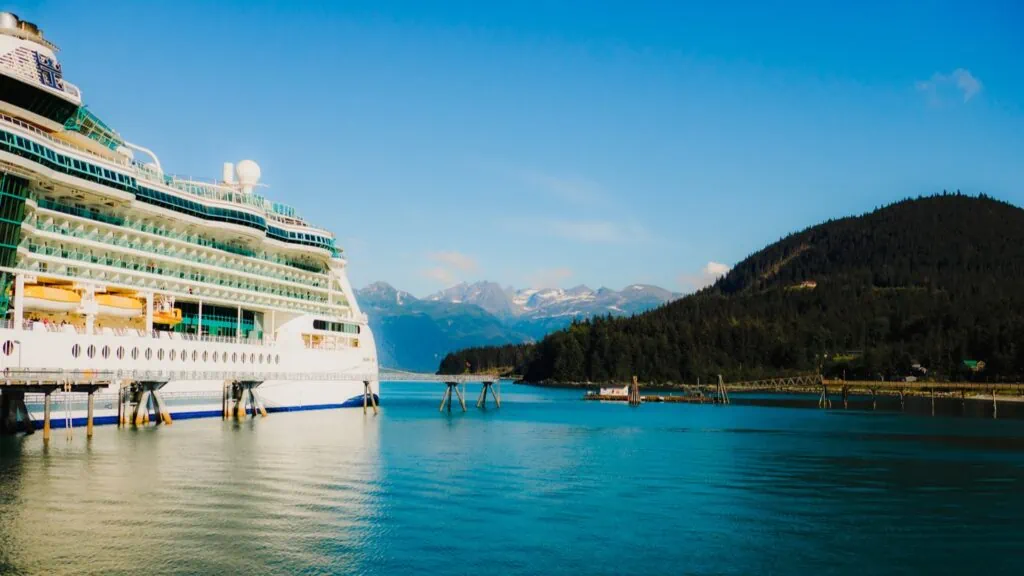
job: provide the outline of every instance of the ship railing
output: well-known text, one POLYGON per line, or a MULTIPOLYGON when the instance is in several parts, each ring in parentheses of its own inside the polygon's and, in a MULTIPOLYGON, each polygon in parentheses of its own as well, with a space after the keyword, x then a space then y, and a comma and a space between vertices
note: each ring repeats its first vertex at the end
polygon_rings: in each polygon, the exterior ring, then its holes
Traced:
POLYGON ((267 200, 261 196, 234 191, 224 183, 189 177, 177 176, 160 172, 139 161, 117 158, 113 158, 98 154, 94 151, 54 137, 42 130, 19 119, 0 113, 0 119, 45 140, 51 144, 60 148, 73 150, 94 159, 129 170, 135 177, 149 182, 166 186, 183 193, 198 197, 214 199, 239 205, 257 208, 268 213, 272 210, 267 200))
POLYGON ((70 381, 75 382, 104 382, 113 383, 119 381, 165 382, 173 380, 228 380, 261 382, 271 380, 336 382, 341 381, 378 381, 379 377, 377 372, 362 373, 338 371, 301 372, 249 370, 84 370, 17 368, 5 368, 1 377, 7 380, 46 382, 70 381))
MULTIPOLYGON (((122 238, 117 238, 87 233, 64 226, 36 222, 33 226, 40 231, 60 234, 126 248, 182 259, 188 256, 182 252, 153 246, 152 241, 141 243, 122 238)), ((122 225, 129 228, 194 245, 230 251, 212 242, 202 242, 183 235, 179 237, 168 233, 163 233, 153 229, 147 230, 140 226, 119 222, 98 212, 79 209, 43 199, 38 199, 37 203, 41 208, 53 210, 61 213, 85 218, 112 225, 122 225)), ((235 271, 270 277, 279 280, 321 288, 326 284, 317 278, 302 279, 275 271, 267 270, 260 272, 253 270, 252 265, 241 265, 226 261, 212 261, 199 257, 198 262, 235 271)), ((252 254, 237 254, 279 264, 297 266, 283 262, 279 262, 252 254)), ((324 274, 304 267, 303 271, 318 274, 324 274)))
POLYGON ((81 153, 86 154, 95 159, 126 168, 131 168, 130 163, 126 160, 123 161, 102 156, 89 149, 55 138, 46 132, 34 126, 19 119, 0 113, 0 121, 6 122, 14 125, 21 129, 31 133, 35 136, 42 138, 54 145, 62 148, 74 150, 81 153))
POLYGON ((179 270, 135 262, 131 262, 126 259, 116 259, 76 250, 71 250, 28 242, 24 245, 30 252, 72 260, 143 272, 165 276, 178 275, 181 280, 186 278, 207 284, 249 291, 262 295, 278 296, 322 305, 328 304, 327 297, 316 297, 308 290, 304 293, 300 290, 284 290, 251 282, 241 282, 211 277, 201 276, 179 270))

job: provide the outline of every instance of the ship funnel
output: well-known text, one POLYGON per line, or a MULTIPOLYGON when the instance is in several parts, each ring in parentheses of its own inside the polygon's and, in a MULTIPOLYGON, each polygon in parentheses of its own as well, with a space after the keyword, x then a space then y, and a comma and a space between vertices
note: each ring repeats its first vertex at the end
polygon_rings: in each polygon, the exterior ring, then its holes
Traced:
POLYGON ((234 175, 235 169, 233 163, 225 162, 223 165, 222 178, 223 182, 227 184, 234 184, 234 175))

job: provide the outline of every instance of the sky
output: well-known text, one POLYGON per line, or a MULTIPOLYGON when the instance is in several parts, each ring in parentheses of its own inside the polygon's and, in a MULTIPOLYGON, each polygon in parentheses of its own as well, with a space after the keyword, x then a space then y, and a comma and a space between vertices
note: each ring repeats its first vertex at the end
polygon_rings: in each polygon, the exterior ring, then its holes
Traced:
POLYGON ((830 218, 859 214, 903 198, 960 189, 1024 205, 1024 8, 1008 1, 684 2, 350 0, 342 2, 238 0, 162 2, 23 0, 0 5, 39 25, 59 47, 65 78, 79 87, 89 108, 131 142, 153 149, 169 172, 215 179, 224 163, 250 158, 261 164, 265 196, 292 205, 312 223, 335 231, 356 287, 381 279, 420 297, 460 281, 488 280, 518 287, 622 286, 644 282, 687 293, 774 240, 830 218))

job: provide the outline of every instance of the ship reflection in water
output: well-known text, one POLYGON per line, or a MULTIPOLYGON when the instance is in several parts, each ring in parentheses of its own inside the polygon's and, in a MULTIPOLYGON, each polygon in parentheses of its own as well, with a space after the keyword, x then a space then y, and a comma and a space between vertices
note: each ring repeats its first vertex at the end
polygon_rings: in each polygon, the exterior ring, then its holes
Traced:
POLYGON ((0 573, 192 573, 537 574, 801 574, 974 573, 981 558, 988 573, 1020 573, 1024 565, 1024 421, 900 414, 893 411, 796 409, 780 406, 651 404, 632 409, 623 404, 582 402, 578 391, 505 386, 502 409, 438 414, 439 386, 387 383, 380 417, 364 416, 360 409, 277 414, 239 424, 212 419, 175 422, 171 427, 124 430, 101 426, 90 444, 80 429, 69 444, 58 430, 46 451, 38 435, 0 438, 0 573))

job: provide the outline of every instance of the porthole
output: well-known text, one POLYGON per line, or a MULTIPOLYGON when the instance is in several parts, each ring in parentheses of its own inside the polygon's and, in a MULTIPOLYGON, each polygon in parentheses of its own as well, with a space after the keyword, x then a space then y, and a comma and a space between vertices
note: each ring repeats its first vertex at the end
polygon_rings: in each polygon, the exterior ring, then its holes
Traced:
MULTIPOLYGON (((175 360, 177 355, 176 351, 172 349, 169 353, 169 358, 170 362, 175 360)), ((160 358, 161 360, 162 358, 162 353, 163 351, 161 349, 160 358)))
POLYGON ((187 361, 187 351, 183 349, 180 356, 182 361, 184 362, 187 361))
POLYGON ((241 362, 242 364, 246 363, 246 355, 247 354, 243 353, 241 355, 241 362))
POLYGON ((145 351, 145 358, 147 361, 152 359, 152 349, 148 347, 145 351))
POLYGON ((255 353, 250 353, 249 360, 249 362, 254 364, 255 362, 255 353))
POLYGON ((264 355, 261 353, 259 356, 259 363, 262 364, 263 364, 264 360, 264 355))
POLYGON ((86 351, 87 355, 90 359, 94 357, 96 352, 96 349, 94 345, 89 345, 86 351))
MULTIPOLYGON (((197 350, 193 350, 192 355, 192 360, 193 362, 197 362, 198 360, 199 354, 197 350)), ((204 359, 205 361, 205 356, 204 359)))
POLYGON ((105 359, 109 358, 110 352, 110 347, 105 345, 101 350, 101 356, 105 359))
POLYGON ((160 348, 157 352, 157 360, 161 362, 164 358, 165 354, 165 350, 160 348))
POLYGON ((207 362, 208 360, 208 351, 203 350, 202 357, 203 362, 207 362))
POLYGON ((81 350, 81 349, 80 345, 76 344, 72 346, 72 355, 74 358, 78 358, 80 354, 81 350))
POLYGON ((275 355, 275 364, 279 364, 280 362, 280 357, 279 355, 275 355))
POLYGON ((232 363, 237 363, 238 359, 238 354, 235 352, 236 353, 232 353, 231 360, 232 363))
POLYGON ((216 363, 217 361, 218 363, 219 354, 216 350, 212 355, 212 362, 216 363))
POLYGON ((9 356, 13 353, 14 345, 13 341, 8 340, 3 343, 3 350, 4 354, 9 356))
POLYGON ((118 360, 122 360, 124 359, 125 351, 124 347, 119 346, 116 350, 116 356, 118 360))
POLYGON ((137 360, 139 356, 139 348, 134 346, 131 352, 131 356, 132 360, 137 360))

